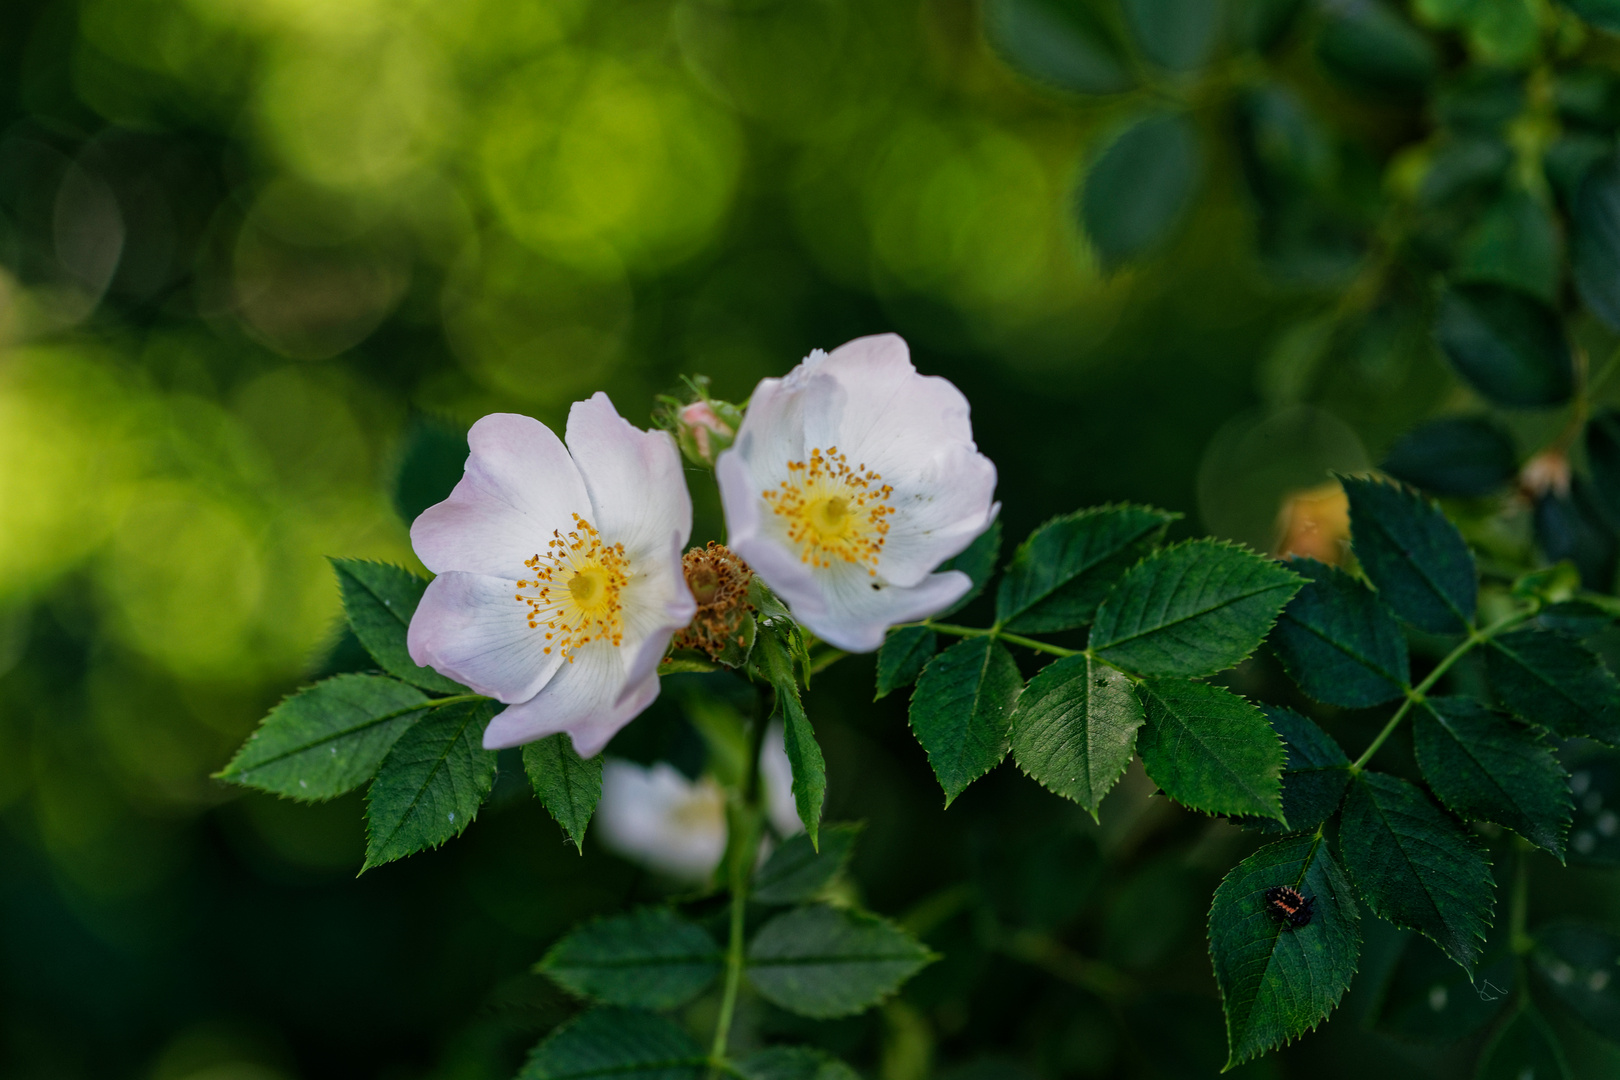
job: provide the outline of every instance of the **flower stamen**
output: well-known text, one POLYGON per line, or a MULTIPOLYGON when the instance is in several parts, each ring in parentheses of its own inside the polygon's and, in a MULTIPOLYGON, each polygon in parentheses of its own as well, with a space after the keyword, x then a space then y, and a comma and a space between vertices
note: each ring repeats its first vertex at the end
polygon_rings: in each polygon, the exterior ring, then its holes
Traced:
POLYGON ((605 545, 596 529, 580 515, 573 514, 575 528, 567 533, 555 530, 546 550, 524 561, 536 577, 516 582, 519 590, 537 590, 532 593, 519 592, 515 598, 529 606, 528 626, 544 630, 543 654, 557 652, 571 664, 578 649, 594 641, 605 640, 618 647, 623 641, 623 613, 619 594, 631 575, 623 544, 605 545))
POLYGON ((890 527, 892 486, 881 484, 882 477, 859 463, 852 468, 835 446, 825 450, 813 449, 807 462, 788 462, 789 478, 780 483, 778 489, 761 493, 776 515, 786 519, 788 539, 800 548, 802 562, 828 569, 838 560, 865 566, 873 577, 890 527))

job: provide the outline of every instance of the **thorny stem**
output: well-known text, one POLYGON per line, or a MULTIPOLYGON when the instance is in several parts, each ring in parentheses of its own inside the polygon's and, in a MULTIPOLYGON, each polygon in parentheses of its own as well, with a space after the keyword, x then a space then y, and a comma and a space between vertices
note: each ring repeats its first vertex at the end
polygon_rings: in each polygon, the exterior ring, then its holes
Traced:
POLYGON ((728 883, 731 894, 730 921, 723 993, 709 1058, 711 1080, 728 1071, 725 1058, 743 971, 748 889, 761 838, 761 814, 759 806, 759 778, 758 765, 766 724, 756 719, 750 731, 750 746, 743 783, 728 801, 727 813, 730 841, 727 854, 728 883))
POLYGON ((1412 706, 1423 701, 1426 694, 1453 665, 1476 646, 1489 640, 1493 637, 1526 621, 1535 614, 1535 609, 1514 613, 1482 629, 1470 629, 1468 636, 1438 663, 1432 671, 1415 687, 1405 689, 1406 699, 1363 753, 1349 768, 1353 777, 1362 770, 1400 724, 1412 706))

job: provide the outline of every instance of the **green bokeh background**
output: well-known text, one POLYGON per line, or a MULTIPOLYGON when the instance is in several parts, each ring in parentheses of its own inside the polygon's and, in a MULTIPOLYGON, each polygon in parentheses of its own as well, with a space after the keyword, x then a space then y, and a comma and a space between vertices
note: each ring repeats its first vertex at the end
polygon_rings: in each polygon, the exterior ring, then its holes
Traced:
MULTIPOLYGON (((495 410, 522 411, 559 426, 571 401, 602 388, 638 423, 682 373, 705 372, 732 399, 816 349, 884 330, 906 335, 920 370, 949 377, 970 397, 979 446, 996 462, 1010 539, 1056 513, 1112 499, 1156 503, 1188 515, 1182 527, 1269 544, 1280 496, 1373 461, 1413 421, 1468 399, 1431 353, 1350 357, 1309 403, 1290 384, 1282 331, 1333 304, 1334 290, 1279 285, 1260 272, 1238 166, 1212 120, 1205 194, 1173 245, 1138 267, 1104 274, 1070 212, 1078 173, 1121 118, 1111 105, 1060 98, 1018 79, 988 48, 969 0, 12 0, 0 22, 0 1076, 172 1080, 508 1077, 534 1039, 577 1007, 527 968, 573 921, 663 893, 665 885, 590 844, 579 858, 533 800, 509 754, 492 800, 464 839, 355 879, 364 843, 359 795, 312 807, 228 788, 210 779, 273 702, 334 660, 338 598, 327 554, 415 563, 393 493, 408 447, 495 410)), ((1213 886, 1249 843, 1235 830, 1170 808, 1138 772, 1105 805, 1101 829, 1004 766, 946 812, 897 695, 870 706, 871 659, 835 667, 808 700, 829 761, 829 818, 869 822, 853 877, 865 904, 912 921, 946 957, 894 1002, 859 1020, 813 1025, 749 1005, 743 1039, 808 1039, 839 1051, 869 1076, 1213 1077, 1225 1053, 1201 927, 1213 886), (1150 988, 1118 1002, 1023 959, 1000 924, 1051 929, 1150 988)), ((1420 1051, 1358 1027, 1400 942, 1369 923, 1363 977, 1326 1031, 1242 1076, 1462 1076, 1477 1046, 1420 1051)), ((666 696, 612 751, 699 767, 698 743, 666 696)), ((1321 100, 1357 122, 1372 161, 1405 136, 1344 93, 1321 100)), ((695 471, 699 540, 720 536, 716 499, 695 471)), ((1581 1062, 1620 1067, 1573 1033, 1581 1062)), ((1609 904, 1599 878, 1569 879, 1609 904)))

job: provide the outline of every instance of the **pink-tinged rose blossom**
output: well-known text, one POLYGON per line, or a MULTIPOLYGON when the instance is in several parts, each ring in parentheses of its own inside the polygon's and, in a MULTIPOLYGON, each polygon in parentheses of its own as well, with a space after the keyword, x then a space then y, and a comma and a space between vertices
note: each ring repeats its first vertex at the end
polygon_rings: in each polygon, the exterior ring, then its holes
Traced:
POLYGON ((659 694, 656 668, 674 632, 690 622, 696 607, 682 573, 681 554, 691 531, 691 506, 676 448, 668 432, 641 432, 619 416, 604 393, 571 407, 564 442, 538 420, 515 414, 491 414, 478 421, 468 434, 470 453, 463 478, 445 501, 427 509, 411 527, 412 544, 434 577, 408 628, 411 658, 508 705, 485 731, 484 745, 492 750, 567 731, 580 755, 591 757, 659 694))
POLYGON ((963 550, 991 524, 1000 506, 993 502, 996 468, 974 445, 966 397, 946 379, 918 375, 900 336, 884 335, 856 339, 827 354, 815 351, 785 378, 763 380, 756 389, 733 446, 719 457, 716 469, 729 531, 728 543, 783 600, 804 626, 841 649, 864 652, 879 648, 889 626, 925 618, 950 606, 970 589, 970 579, 960 571, 934 572, 943 561, 963 550))

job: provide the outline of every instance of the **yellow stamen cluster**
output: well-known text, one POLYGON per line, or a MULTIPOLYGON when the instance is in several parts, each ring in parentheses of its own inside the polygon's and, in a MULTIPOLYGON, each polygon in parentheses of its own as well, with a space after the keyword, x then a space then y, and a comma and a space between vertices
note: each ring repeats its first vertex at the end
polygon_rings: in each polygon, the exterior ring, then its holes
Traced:
POLYGON ((852 468, 835 446, 825 450, 813 449, 807 462, 788 462, 789 478, 781 482, 778 489, 765 491, 762 497, 771 505, 775 514, 786 519, 789 539, 801 549, 801 561, 822 568, 830 568, 835 559, 866 566, 873 577, 890 527, 892 486, 880 484, 882 477, 860 463, 852 468))
POLYGON ((624 638, 620 592, 629 579, 629 567, 622 544, 605 545, 595 528, 579 514, 573 515, 576 528, 565 534, 556 529, 545 550, 524 562, 536 577, 516 582, 519 590, 538 590, 532 594, 519 591, 515 599, 529 606, 528 626, 545 631, 544 654, 556 651, 571 664, 574 652, 592 641, 605 640, 618 647, 624 638))

